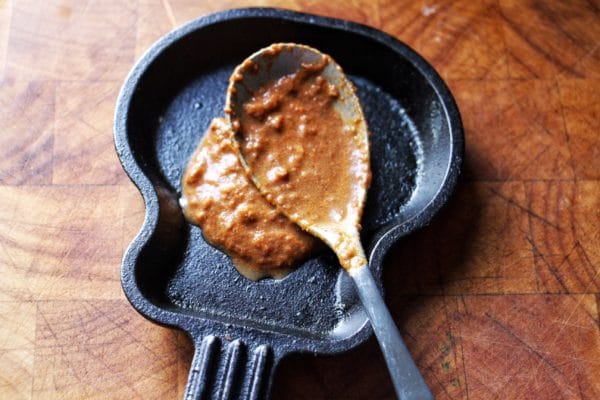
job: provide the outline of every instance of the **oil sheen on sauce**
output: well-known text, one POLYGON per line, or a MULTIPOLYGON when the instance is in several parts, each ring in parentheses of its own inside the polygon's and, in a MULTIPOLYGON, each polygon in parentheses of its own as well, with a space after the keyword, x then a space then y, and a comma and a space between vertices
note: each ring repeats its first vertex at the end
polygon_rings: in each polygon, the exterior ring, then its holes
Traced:
MULTIPOLYGON (((300 69, 258 89, 243 105, 243 111, 234 114, 229 110, 232 125, 243 156, 257 184, 267 199, 291 219, 306 229, 310 226, 333 227, 333 240, 328 241, 329 246, 336 247, 342 266, 348 269, 365 266, 364 254, 357 252, 356 239, 347 235, 338 227, 352 225, 350 231, 359 225, 370 176, 368 140, 361 140, 352 121, 343 121, 334 104, 341 95, 335 86, 329 83, 320 73, 332 60, 325 54, 319 62, 302 65, 300 69)), ((273 45, 270 52, 275 55, 279 51, 286 51, 284 45, 273 45)), ((232 76, 233 80, 241 80, 240 76, 232 76)), ((245 66, 240 67, 252 70, 252 65, 245 66)))
POLYGON ((250 279, 257 280, 265 277, 282 278, 311 253, 318 241, 303 231, 268 203, 251 181, 241 163, 234 145, 232 132, 224 119, 217 118, 213 120, 206 134, 189 162, 182 180, 182 204, 186 218, 192 223, 200 226, 204 237, 213 245, 225 251, 232 259, 239 272, 250 279))

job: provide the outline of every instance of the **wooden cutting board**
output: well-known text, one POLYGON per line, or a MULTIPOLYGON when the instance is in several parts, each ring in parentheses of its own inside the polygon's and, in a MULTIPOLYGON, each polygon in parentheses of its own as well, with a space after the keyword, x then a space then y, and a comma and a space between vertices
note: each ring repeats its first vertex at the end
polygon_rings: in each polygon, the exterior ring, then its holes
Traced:
MULTIPOLYGON (((362 22, 388 32, 422 53, 448 82, 463 115, 467 144, 463 179, 452 202, 429 227, 399 244, 388 257, 384 276, 388 303, 412 352, 438 399, 600 399, 600 334, 598 313, 600 275, 600 6, 594 1, 532 1, 510 0, 455 1, 369 0, 283 0, 257 2, 362 22)), ((119 286, 119 265, 124 250, 141 224, 144 211, 139 194, 121 170, 112 144, 112 119, 118 89, 135 60, 162 34, 190 19, 221 9, 250 5, 249 1, 102 0, 0 0, 0 399, 181 399, 193 350, 185 335, 147 322, 128 305, 119 286)), ((325 358, 292 356, 281 364, 274 389, 274 399, 389 399, 394 395, 377 345, 373 340, 349 354, 325 358)))

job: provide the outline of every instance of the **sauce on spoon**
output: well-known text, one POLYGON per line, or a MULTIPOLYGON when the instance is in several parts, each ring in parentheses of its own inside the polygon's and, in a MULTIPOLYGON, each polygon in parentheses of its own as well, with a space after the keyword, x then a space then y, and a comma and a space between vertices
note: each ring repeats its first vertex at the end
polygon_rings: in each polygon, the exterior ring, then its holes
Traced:
POLYGON ((277 43, 260 53, 267 65, 259 65, 250 58, 238 67, 232 76, 226 108, 244 161, 261 193, 285 215, 304 229, 325 241, 337 254, 341 264, 347 270, 364 267, 367 263, 357 235, 370 177, 368 138, 363 115, 351 85, 346 79, 337 84, 331 83, 329 75, 343 76, 340 67, 328 56, 319 53, 313 60, 297 61, 299 67, 251 91, 243 81, 245 74, 255 74, 258 68, 277 69, 277 65, 268 65, 269 59, 278 60, 280 56, 294 57, 293 51, 304 46, 277 43), (240 89, 245 91, 245 101, 239 102, 240 89))

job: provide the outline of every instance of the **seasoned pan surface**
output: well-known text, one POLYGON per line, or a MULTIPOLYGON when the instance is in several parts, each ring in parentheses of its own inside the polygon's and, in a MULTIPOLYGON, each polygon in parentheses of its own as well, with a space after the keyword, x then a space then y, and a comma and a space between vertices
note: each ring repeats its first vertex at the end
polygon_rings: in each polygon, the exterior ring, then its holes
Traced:
POLYGON ((146 208, 145 224, 123 259, 122 276, 124 290, 134 307, 152 321, 186 330, 195 342, 196 350, 188 391, 190 396, 226 394, 229 398, 267 396, 275 364, 288 352, 334 353, 347 350, 366 340, 371 329, 351 286, 331 252, 321 251, 282 281, 264 280, 255 283, 239 275, 226 255, 204 242, 200 229, 185 222, 178 204, 181 176, 187 162, 213 117, 222 116, 228 79, 233 68, 252 52, 274 42, 302 42, 331 55, 345 70, 356 87, 370 128, 373 178, 364 215, 362 237, 376 275, 380 276, 381 261, 388 247, 400 237, 428 223, 453 190, 459 171, 463 148, 462 125, 452 97, 438 75, 415 52, 381 32, 353 23, 274 9, 243 9, 224 12, 198 19, 163 37, 136 65, 125 82, 118 103, 115 124, 115 144, 123 166, 144 197, 146 208))

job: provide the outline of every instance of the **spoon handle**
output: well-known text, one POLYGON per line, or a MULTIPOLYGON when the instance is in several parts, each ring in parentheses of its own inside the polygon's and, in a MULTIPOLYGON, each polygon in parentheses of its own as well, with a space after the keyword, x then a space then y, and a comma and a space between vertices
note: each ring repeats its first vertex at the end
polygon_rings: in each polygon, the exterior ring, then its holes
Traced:
POLYGON ((369 268, 365 266, 351 271, 350 275, 355 282, 361 302, 366 310, 387 364, 395 389, 398 398, 402 400, 424 400, 435 399, 424 380, 411 355, 402 339, 396 326, 385 304, 369 268))

